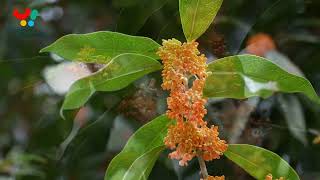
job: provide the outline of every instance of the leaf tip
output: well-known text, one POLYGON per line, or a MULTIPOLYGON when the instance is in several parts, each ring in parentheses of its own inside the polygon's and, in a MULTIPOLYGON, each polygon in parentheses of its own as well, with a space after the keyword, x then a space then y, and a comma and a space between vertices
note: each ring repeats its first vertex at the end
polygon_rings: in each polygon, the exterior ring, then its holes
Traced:
POLYGON ((43 48, 38 52, 41 53, 49 52, 48 48, 49 50, 49 46, 44 48, 43 48))
POLYGON ((60 116, 63 120, 67 120, 66 119, 64 115, 64 112, 63 105, 60 110, 60 116))

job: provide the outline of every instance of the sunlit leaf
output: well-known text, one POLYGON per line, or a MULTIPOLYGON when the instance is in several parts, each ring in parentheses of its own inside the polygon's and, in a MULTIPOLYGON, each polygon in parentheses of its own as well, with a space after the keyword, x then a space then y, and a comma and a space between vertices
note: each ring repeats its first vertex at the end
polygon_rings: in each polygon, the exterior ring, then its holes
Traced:
POLYGON ((223 0, 179 0, 179 8, 181 19, 181 21, 184 33, 187 40, 190 41, 194 40, 201 36, 207 29, 210 25, 214 19, 216 15, 222 4, 223 0))
POLYGON ((149 123, 140 128, 128 141, 126 145, 122 151, 113 159, 109 165, 105 176, 105 180, 143 180, 147 179, 152 169, 152 168, 160 153, 165 148, 164 145, 163 140, 167 133, 167 126, 173 122, 164 115, 162 115, 149 123))
POLYGON ((161 69, 161 64, 156 60, 150 57, 138 54, 126 53, 115 57, 102 69, 88 77, 79 80, 74 83, 69 90, 62 107, 62 110, 75 109, 80 107, 84 105, 93 94, 97 91, 114 91, 119 90, 127 86, 134 81, 143 76, 151 72, 161 69))
POLYGON ((252 176, 259 180, 265 180, 265 178, 268 174, 272 174, 274 178, 278 178, 283 177, 287 180, 299 180, 299 177, 293 168, 284 160, 276 154, 268 150, 258 147, 250 145, 242 144, 230 144, 227 151, 223 154, 228 158, 241 167, 252 176))
POLYGON ((118 55, 125 53, 132 53, 144 55, 149 56, 153 58, 158 58, 155 52, 156 52, 160 45, 151 39, 150 38, 134 36, 127 35, 115 32, 102 31, 98 32, 86 34, 73 34, 67 35, 59 39, 55 42, 47 47, 41 50, 40 52, 51 52, 56 54, 68 60, 81 61, 81 62, 106 64, 113 58, 118 55))
POLYGON ((232 56, 220 59, 209 64, 208 70, 212 73, 207 79, 206 85, 204 91, 205 96, 210 97, 218 97, 242 99, 254 96, 268 97, 275 92, 298 93, 303 93, 312 100, 317 103, 320 103, 320 99, 309 81, 302 77, 291 74, 282 69, 268 60, 257 56, 249 55, 239 55, 237 56, 232 56))

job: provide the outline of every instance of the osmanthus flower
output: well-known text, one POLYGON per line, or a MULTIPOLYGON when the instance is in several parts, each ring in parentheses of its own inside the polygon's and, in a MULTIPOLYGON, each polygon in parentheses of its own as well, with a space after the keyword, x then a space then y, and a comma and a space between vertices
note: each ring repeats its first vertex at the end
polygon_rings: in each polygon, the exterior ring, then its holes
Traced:
MULTIPOLYGON (((223 176, 210 176, 206 179, 209 180, 225 180, 225 177, 223 176)), ((199 179, 202 180, 204 179, 199 179)))
POLYGON ((163 41, 163 46, 159 48, 158 54, 162 59, 164 66, 162 74, 163 78, 163 82, 162 86, 164 90, 170 90, 170 96, 167 101, 168 105, 168 110, 167 114, 171 119, 175 119, 180 122, 187 120, 193 121, 198 124, 203 124, 203 117, 206 113, 205 104, 207 100, 202 98, 202 92, 207 75, 206 70, 207 67, 206 62, 206 57, 203 55, 199 55, 200 53, 197 48, 198 43, 194 42, 186 43, 182 43, 175 39, 163 41), (190 79, 193 79, 193 83, 189 83, 190 79), (192 85, 192 87, 188 87, 192 85))
MULTIPOLYGON (((266 180, 273 180, 273 176, 271 175, 273 174, 268 174, 265 179, 266 180)), ((275 180, 285 180, 285 178, 281 177, 278 179, 274 179, 275 180)))
MULTIPOLYGON (((174 151, 168 155, 173 159, 178 159, 181 166, 187 165, 188 161, 197 156, 201 156, 201 158, 207 161, 220 158, 220 157, 227 148, 226 142, 218 137, 219 134, 217 126, 208 127, 206 122, 203 119, 207 112, 205 106, 207 99, 203 98, 203 90, 208 73, 206 72, 207 66, 206 61, 206 57, 199 52, 197 42, 192 42, 182 43, 175 39, 163 40, 163 46, 159 48, 158 53, 164 64, 164 68, 162 72, 163 80, 162 89, 170 91, 170 95, 167 100, 168 107, 167 116, 177 121, 169 127, 167 136, 164 141, 166 146, 174 151)), ((210 179, 220 179, 225 177, 210 177, 210 179)))
POLYGON ((170 158, 180 160, 179 164, 182 166, 187 165, 187 162, 196 156, 201 156, 204 160, 209 161, 215 159, 219 159, 227 147, 225 141, 219 139, 218 135, 219 135, 217 126, 212 126, 210 129, 206 126, 197 127, 193 124, 189 122, 178 123, 169 127, 167 136, 165 139, 165 145, 171 149, 175 149, 175 151, 169 154, 170 158))
POLYGON ((255 35, 251 37, 250 37, 247 43, 247 48, 248 53, 257 55, 258 56, 263 56, 268 52, 276 49, 276 46, 274 41, 270 35, 263 33, 259 33, 255 35))

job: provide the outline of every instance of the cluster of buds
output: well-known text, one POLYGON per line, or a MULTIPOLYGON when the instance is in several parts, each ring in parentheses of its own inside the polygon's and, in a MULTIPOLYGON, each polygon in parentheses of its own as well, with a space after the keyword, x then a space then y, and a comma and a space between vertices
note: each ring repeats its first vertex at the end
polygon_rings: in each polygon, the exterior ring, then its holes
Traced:
MULTIPOLYGON (((182 43, 175 39, 163 40, 163 46, 159 48, 158 54, 162 60, 164 67, 162 74, 163 80, 162 89, 170 91, 170 95, 167 100, 168 107, 167 116, 177 122, 169 127, 167 136, 165 139, 165 145, 174 151, 168 155, 173 159, 178 159, 181 166, 187 165, 188 161, 197 156, 207 161, 220 158, 220 157, 227 148, 226 142, 218 137, 218 127, 214 126, 208 127, 206 122, 203 119, 206 113, 205 105, 207 101, 203 96, 203 90, 208 73, 206 72, 207 66, 206 61, 206 57, 199 52, 197 42, 192 42, 182 43)), ((224 177, 216 177, 210 176, 210 179, 224 179, 224 177)))
MULTIPOLYGON (((273 180, 273 176, 271 175, 273 174, 268 174, 265 179, 266 180, 273 180)), ((275 180, 285 180, 285 178, 281 177, 278 179, 274 179, 275 180)))
MULTIPOLYGON (((223 176, 210 176, 206 179, 209 180, 225 180, 225 177, 223 176)), ((203 180, 202 178, 201 180, 203 180)))

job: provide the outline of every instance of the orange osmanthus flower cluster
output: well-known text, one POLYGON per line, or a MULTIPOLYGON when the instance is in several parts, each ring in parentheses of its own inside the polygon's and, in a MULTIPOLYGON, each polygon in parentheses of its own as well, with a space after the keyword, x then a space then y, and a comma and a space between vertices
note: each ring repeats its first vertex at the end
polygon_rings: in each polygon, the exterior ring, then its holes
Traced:
MULTIPOLYGON (((176 150, 169 154, 170 158, 178 159, 181 166, 187 165, 187 162, 196 156, 201 156, 204 160, 208 161, 219 158, 227 148, 226 142, 218 137, 219 134, 217 126, 208 127, 206 122, 203 119, 206 113, 205 104, 207 101, 203 96, 203 90, 208 73, 206 71, 207 67, 206 62, 206 57, 199 52, 197 48, 198 44, 197 42, 182 43, 175 39, 163 40, 163 46, 159 48, 158 54, 163 61, 164 67, 162 74, 163 78, 162 89, 170 91, 170 96, 167 100, 168 106, 167 114, 169 118, 176 120, 175 124, 169 127, 167 136, 165 139, 165 144, 168 148, 176 150)), ((212 179, 224 179, 224 177, 209 177, 212 179)))
MULTIPOLYGON (((223 176, 210 176, 206 179, 209 180, 225 180, 225 177, 223 176)), ((203 180, 202 178, 201 180, 203 180)))

